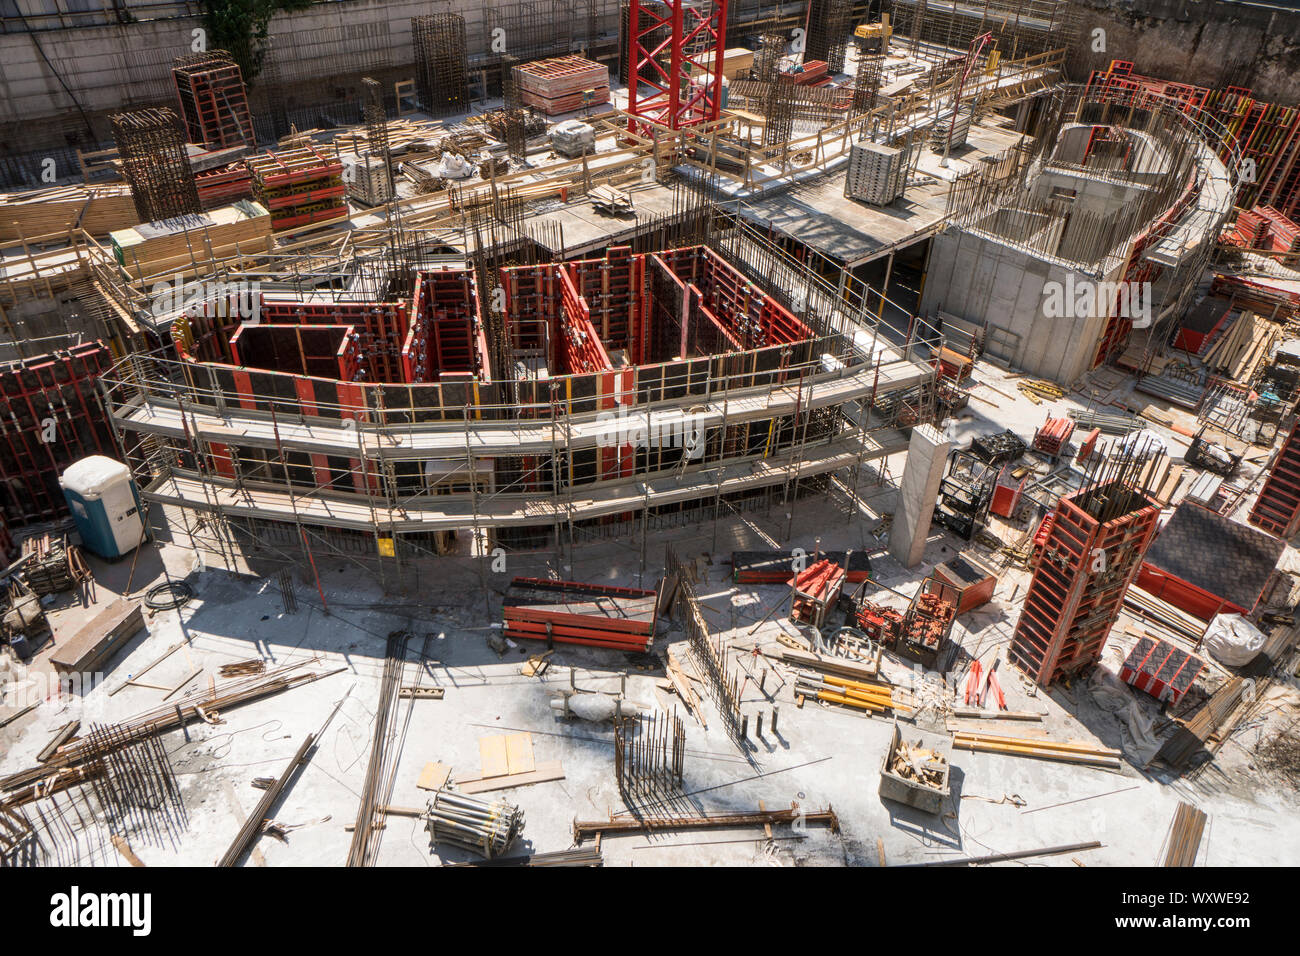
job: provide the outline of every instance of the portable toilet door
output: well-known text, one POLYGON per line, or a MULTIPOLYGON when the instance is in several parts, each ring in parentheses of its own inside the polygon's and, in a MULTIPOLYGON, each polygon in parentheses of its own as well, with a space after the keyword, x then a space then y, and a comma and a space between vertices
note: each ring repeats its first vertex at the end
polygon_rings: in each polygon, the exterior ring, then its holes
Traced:
POLYGON ((146 536, 137 492, 129 470, 125 464, 104 456, 90 456, 74 463, 63 472, 60 482, 84 546, 93 553, 109 560, 120 558, 139 546, 146 536))

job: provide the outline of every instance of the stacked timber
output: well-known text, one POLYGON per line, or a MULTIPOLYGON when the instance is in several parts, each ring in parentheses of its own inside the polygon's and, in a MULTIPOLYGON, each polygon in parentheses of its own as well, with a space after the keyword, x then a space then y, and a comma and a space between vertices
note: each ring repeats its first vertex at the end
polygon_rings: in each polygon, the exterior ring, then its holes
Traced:
POLYGON ((101 235, 136 224, 139 220, 128 185, 82 186, 78 185, 18 193, 0 194, 0 241, 33 241, 40 237, 65 236, 70 229, 79 228, 92 235, 101 235))
POLYGON ((53 537, 49 533, 28 538, 23 541, 22 550, 26 562, 23 566, 23 578, 28 587, 39 597, 70 590, 75 582, 73 559, 65 536, 53 537))
POLYGON ((608 69, 604 66, 576 55, 568 55, 533 62, 514 67, 513 72, 523 103, 541 110, 548 115, 556 115, 576 110, 584 106, 608 102, 610 97, 608 69))
POLYGON ((1249 384, 1281 335, 1281 327, 1252 311, 1245 310, 1222 333, 1202 356, 1205 367, 1238 383, 1249 384))
POLYGON ((154 222, 112 232, 110 237, 115 258, 125 271, 136 279, 184 271, 196 262, 242 255, 256 255, 269 250, 271 243, 271 217, 263 206, 254 202, 243 201, 206 212, 154 222))
POLYGON ((513 639, 545 640, 644 653, 653 638, 657 616, 657 591, 523 577, 513 580, 503 602, 504 634, 513 639))

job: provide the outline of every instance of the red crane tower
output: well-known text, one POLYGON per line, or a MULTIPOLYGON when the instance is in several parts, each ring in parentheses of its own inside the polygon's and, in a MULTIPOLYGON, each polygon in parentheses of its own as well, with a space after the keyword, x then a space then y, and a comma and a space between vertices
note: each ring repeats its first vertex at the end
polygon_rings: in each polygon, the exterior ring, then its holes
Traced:
POLYGON ((628 122, 630 132, 649 133, 650 125, 637 122, 636 117, 676 130, 719 119, 722 99, 723 61, 728 0, 630 0, 628 37, 630 58, 628 111, 634 118, 628 122), (648 87, 650 92, 642 93, 641 87, 648 87))

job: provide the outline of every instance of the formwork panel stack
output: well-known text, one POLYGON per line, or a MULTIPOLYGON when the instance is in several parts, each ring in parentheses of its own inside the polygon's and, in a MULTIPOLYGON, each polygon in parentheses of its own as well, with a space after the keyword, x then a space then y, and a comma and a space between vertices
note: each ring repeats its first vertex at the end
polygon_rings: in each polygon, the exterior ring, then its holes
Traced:
POLYGON ((1249 522, 1284 539, 1289 539, 1300 530, 1300 419, 1297 419, 1281 448, 1249 516, 1249 522))
POLYGON ((513 77, 522 104, 539 109, 547 115, 557 115, 589 106, 608 102, 610 98, 608 69, 600 64, 576 55, 570 55, 531 62, 513 68, 513 77))
POLYGON ((16 362, 0 369, 0 515, 10 529, 64 517, 68 512, 58 479, 69 464, 91 454, 116 455, 112 432, 98 391, 97 380, 112 362, 109 350, 97 342, 16 362))
POLYGON ((212 148, 251 147, 256 144, 246 89, 239 66, 228 52, 221 49, 175 58, 172 75, 190 141, 212 148))
POLYGON ((1091 485, 1061 499, 1040 528, 1034 571, 1012 641, 1008 658, 1044 688, 1092 666, 1099 660, 1104 644, 1123 604, 1124 596, 1141 566, 1141 560, 1156 530, 1160 509, 1122 477, 1091 485))
POLYGON ((342 163, 336 158, 325 156, 312 146, 308 146, 276 152, 272 151, 249 159, 247 163, 253 182, 253 195, 271 213, 273 230, 277 231, 309 225, 347 215, 342 163))
POLYGON ((201 205, 194 174, 190 166, 179 118, 169 109, 147 109, 113 116, 111 122, 125 177, 130 186, 137 213, 141 222, 152 222, 200 213, 201 205))

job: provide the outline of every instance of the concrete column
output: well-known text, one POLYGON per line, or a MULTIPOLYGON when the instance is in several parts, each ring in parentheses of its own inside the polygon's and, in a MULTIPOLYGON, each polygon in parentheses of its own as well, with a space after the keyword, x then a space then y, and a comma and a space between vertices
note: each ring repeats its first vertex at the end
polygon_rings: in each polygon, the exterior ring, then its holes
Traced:
POLYGON ((890 534, 889 554, 910 569, 921 562, 951 443, 937 428, 924 423, 913 428, 890 534))

